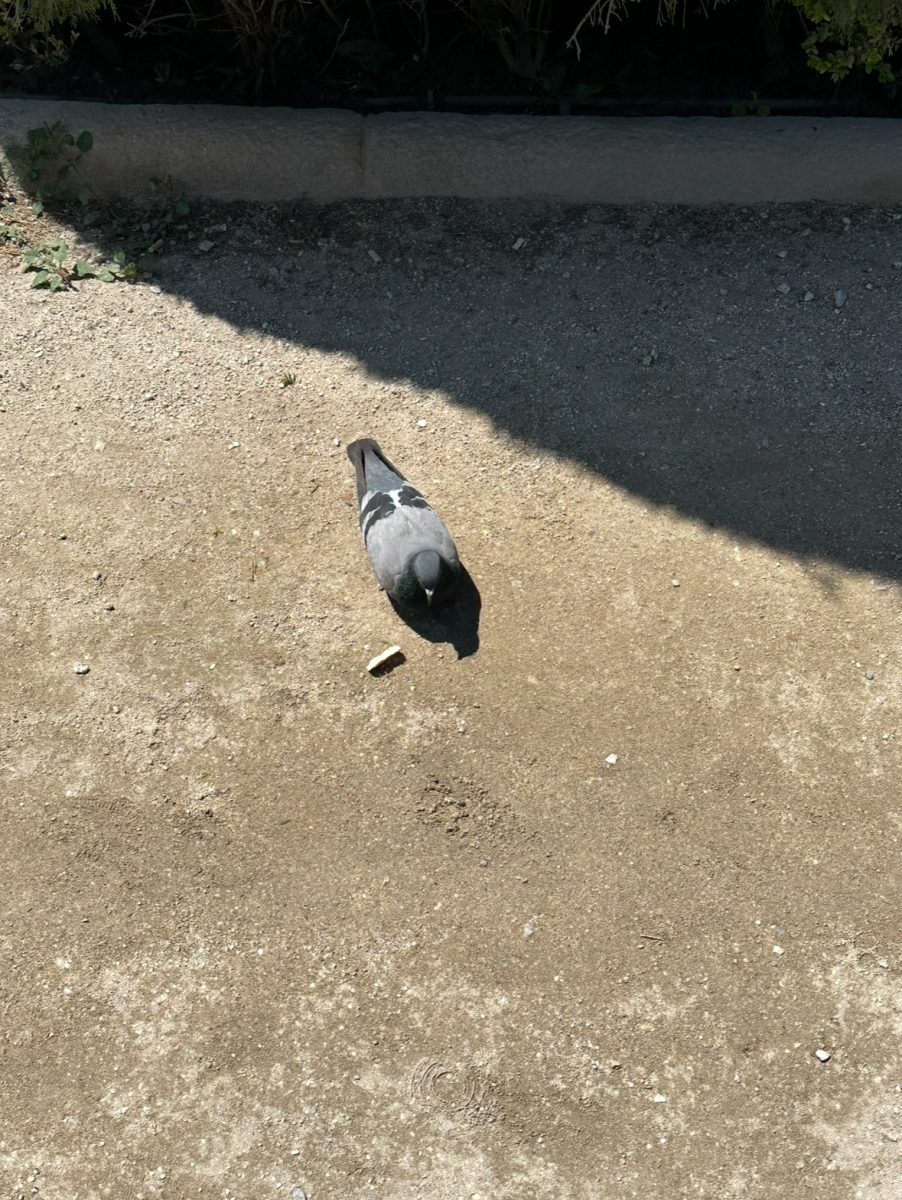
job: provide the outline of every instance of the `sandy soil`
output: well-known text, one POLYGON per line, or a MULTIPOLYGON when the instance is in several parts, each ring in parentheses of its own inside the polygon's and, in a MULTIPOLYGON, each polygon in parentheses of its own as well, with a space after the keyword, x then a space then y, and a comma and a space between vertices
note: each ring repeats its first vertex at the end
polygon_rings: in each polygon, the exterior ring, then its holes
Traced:
POLYGON ((779 209, 688 212, 414 203, 220 213, 216 249, 167 257, 153 286, 93 283, 51 298, 1 262, 0 401, 3 872, 0 1076, 0 1196, 66 1200, 301 1200, 673 1200, 898 1199, 902 1174, 900 879, 902 222, 892 210, 779 209), (378 591, 359 543, 345 443, 372 434, 445 516, 482 596, 478 650, 464 656, 405 627, 378 591), (397 641, 407 661, 379 680, 365 675, 366 660, 397 641))

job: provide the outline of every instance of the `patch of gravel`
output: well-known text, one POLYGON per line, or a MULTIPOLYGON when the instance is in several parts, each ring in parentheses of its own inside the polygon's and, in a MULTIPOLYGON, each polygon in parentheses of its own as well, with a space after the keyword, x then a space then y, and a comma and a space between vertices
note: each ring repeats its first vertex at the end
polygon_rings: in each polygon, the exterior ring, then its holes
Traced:
MULTIPOLYGON (((203 1200, 252 1196, 407 1200, 755 1197, 892 1198, 899 1174, 899 705, 902 698, 899 428, 902 220, 888 208, 621 209, 424 202, 201 210, 150 278, 131 286, 90 281, 54 296, 30 289, 11 254, 0 261, 0 542, 3 548, 2 812, 7 846, 0 1088, 0 1195, 92 1200, 106 1194, 203 1200), (465 658, 407 628, 377 590, 359 540, 346 442, 370 433, 443 513, 482 595, 479 650, 465 658), (397 643, 405 660, 378 678, 366 674, 369 659, 397 643)), ((114 248, 94 226, 66 233, 99 254, 114 248)))

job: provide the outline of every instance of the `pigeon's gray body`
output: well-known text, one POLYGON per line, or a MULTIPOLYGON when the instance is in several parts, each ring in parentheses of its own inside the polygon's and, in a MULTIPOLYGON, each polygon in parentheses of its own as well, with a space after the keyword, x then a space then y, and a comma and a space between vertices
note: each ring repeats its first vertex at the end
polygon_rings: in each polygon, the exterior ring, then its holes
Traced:
POLYGON ((456 547, 444 524, 425 499, 385 457, 377 443, 370 439, 361 439, 348 446, 348 456, 355 467, 361 528, 366 548, 379 583, 399 604, 411 609, 423 608, 433 603, 433 591, 438 601, 445 599, 455 583, 461 569, 456 547))

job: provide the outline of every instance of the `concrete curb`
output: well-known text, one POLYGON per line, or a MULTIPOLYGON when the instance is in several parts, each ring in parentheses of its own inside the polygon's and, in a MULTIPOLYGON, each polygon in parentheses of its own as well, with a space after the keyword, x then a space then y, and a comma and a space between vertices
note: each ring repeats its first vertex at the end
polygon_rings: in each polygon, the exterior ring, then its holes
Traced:
POLYGON ((307 198, 318 202, 359 198, 450 196, 481 199, 544 199, 574 202, 748 203, 785 201, 902 202, 902 123, 893 120, 842 118, 650 118, 475 116, 437 113, 400 113, 364 117, 343 111, 211 106, 122 106, 69 101, 11 100, 0 102, 0 147, 23 142, 28 129, 59 120, 74 134, 88 128, 96 142, 83 164, 85 176, 101 195, 148 196, 151 176, 173 176, 187 195, 222 200, 273 201, 307 198))

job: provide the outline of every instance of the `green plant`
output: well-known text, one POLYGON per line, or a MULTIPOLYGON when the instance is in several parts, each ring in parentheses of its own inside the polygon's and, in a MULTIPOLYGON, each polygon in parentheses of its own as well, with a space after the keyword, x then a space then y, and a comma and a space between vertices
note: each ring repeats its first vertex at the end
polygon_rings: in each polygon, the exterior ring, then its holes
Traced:
POLYGON ((26 71, 32 68, 55 68, 67 61, 78 38, 80 25, 97 17, 103 9, 115 11, 113 0, 0 0, 0 45, 12 50, 14 56, 10 64, 14 71, 26 71))
POLYGON ((69 288, 77 281, 94 278, 106 282, 113 282, 121 279, 132 280, 138 275, 134 264, 127 262, 123 251, 118 251, 110 263, 96 264, 80 259, 71 259, 68 243, 58 238, 26 249, 23 254, 22 271, 33 275, 31 288, 48 288, 52 293, 69 288))
MULTIPOLYGON (((118 248, 110 261, 100 264, 70 261, 67 244, 59 238, 32 245, 33 237, 16 224, 0 224, 0 239, 17 246, 30 246, 23 257, 23 269, 35 276, 32 286, 59 291, 77 279, 94 278, 109 282, 119 279, 133 281, 149 265, 150 256, 159 253, 174 232, 187 230, 184 220, 191 211, 177 183, 171 176, 151 179, 157 196, 154 202, 137 212, 130 206, 117 207, 94 199, 78 165, 93 146, 93 135, 87 130, 74 137, 60 122, 28 130, 25 145, 9 147, 9 154, 28 193, 36 199, 30 208, 34 216, 42 217, 46 202, 79 200, 86 208, 80 220, 81 225, 101 227, 109 240, 129 248, 118 248)), ((7 205, 0 215, 16 217, 14 209, 7 205)))
POLYGON ((91 197, 91 190, 80 169, 80 162, 93 146, 93 136, 87 129, 74 137, 60 121, 33 128, 27 132, 25 145, 11 145, 8 150, 9 160, 21 171, 20 181, 27 192, 36 198, 35 214, 39 216, 45 200, 77 200, 86 205, 91 197))
POLYGON ((11 69, 17 72, 24 72, 34 68, 41 69, 52 69, 60 66, 69 60, 79 32, 73 28, 65 32, 49 32, 45 33, 33 30, 19 30, 0 18, 0 46, 5 46, 14 52, 10 65, 11 69))
POLYGON ((23 272, 34 274, 30 285, 34 288, 45 287, 54 292, 69 287, 73 278, 84 278, 90 274, 90 268, 83 261, 68 262, 69 250, 67 243, 60 239, 56 239, 50 242, 26 249, 23 256, 23 272))
POLYGON ((144 239, 146 252, 151 254, 159 252, 167 240, 190 213, 190 205, 181 193, 180 185, 170 176, 150 178, 157 196, 156 202, 146 211, 145 219, 140 222, 140 230, 144 239))
POLYGON ((0 21, 7 22, 16 29, 32 29, 45 32, 55 26, 74 26, 97 17, 102 10, 116 11, 114 0, 0 0, 0 21))
POLYGON ((296 375, 293 373, 286 373, 281 376, 280 385, 283 388, 292 387, 296 382, 296 375))
POLYGON ((132 206, 113 206, 108 204, 91 210, 85 214, 85 224, 102 227, 109 240, 127 245, 134 258, 136 270, 140 272, 148 268, 153 257, 159 254, 174 235, 187 231, 186 220, 190 213, 190 205, 182 195, 178 184, 171 176, 151 178, 156 197, 150 204, 137 209, 132 206))
POLYGON ((22 231, 13 225, 4 224, 0 224, 0 239, 9 244, 14 246, 21 247, 27 245, 27 237, 22 231))
POLYGON ((818 73, 827 75, 836 83, 857 68, 876 75, 881 82, 891 84, 896 80, 889 59, 902 43, 902 0, 791 0, 792 5, 799 10, 812 30, 801 44, 806 53, 808 65, 818 73))

